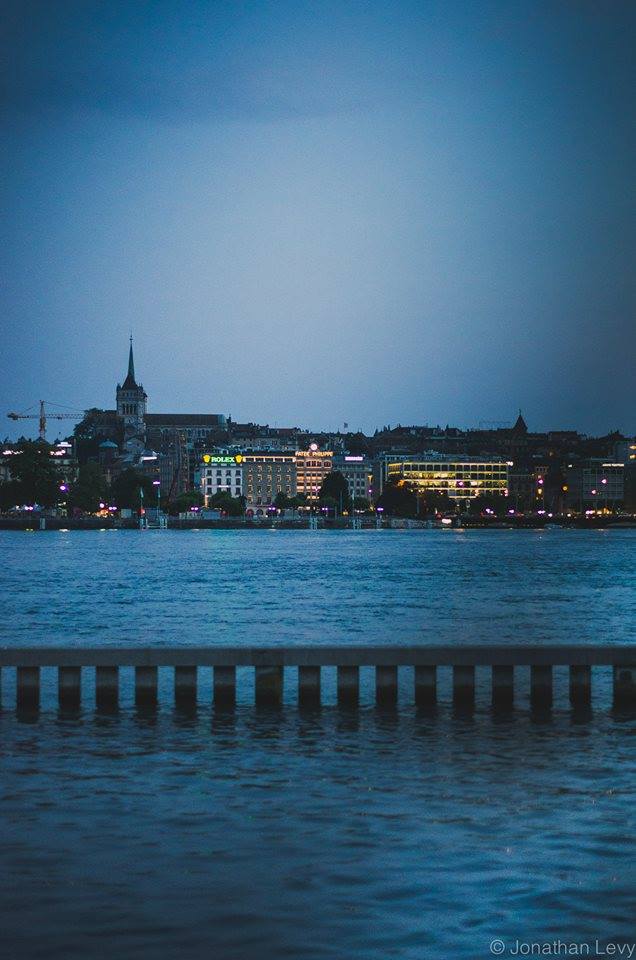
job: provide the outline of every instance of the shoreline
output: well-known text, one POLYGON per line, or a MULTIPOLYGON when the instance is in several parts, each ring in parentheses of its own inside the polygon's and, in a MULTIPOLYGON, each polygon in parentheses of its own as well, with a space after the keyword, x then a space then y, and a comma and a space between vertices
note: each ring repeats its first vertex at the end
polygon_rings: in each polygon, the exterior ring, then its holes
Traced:
MULTIPOLYGON (((571 518, 564 519, 536 520, 532 518, 521 518, 511 521, 505 520, 481 521, 477 519, 451 526, 438 524, 429 525, 424 521, 395 518, 385 520, 379 528, 374 519, 364 520, 356 531, 430 532, 444 530, 489 530, 570 529, 587 530, 636 529, 636 517, 611 520, 571 518)), ((0 530, 44 533, 49 532, 140 530, 137 520, 105 521, 99 518, 83 518, 35 517, 28 520, 19 518, 0 518, 0 530), (42 518, 45 522, 45 527, 39 526, 42 518)), ((172 531, 203 530, 295 530, 310 531, 309 520, 273 520, 253 521, 240 519, 228 520, 200 520, 193 522, 169 519, 167 529, 172 531)), ((328 521, 321 520, 317 529, 329 531, 351 530, 350 520, 328 521)), ((159 530, 156 526, 149 526, 148 530, 159 530)))

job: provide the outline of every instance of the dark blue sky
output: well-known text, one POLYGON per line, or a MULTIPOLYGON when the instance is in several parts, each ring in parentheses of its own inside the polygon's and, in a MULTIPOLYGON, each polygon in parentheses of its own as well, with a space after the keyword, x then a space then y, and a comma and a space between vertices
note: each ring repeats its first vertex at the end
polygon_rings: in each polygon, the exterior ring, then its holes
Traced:
POLYGON ((28 2, 2 3, 5 62, 3 87, 4 197, 1 412, 28 407, 42 397, 74 407, 113 406, 114 383, 125 375, 128 334, 135 335, 137 372, 148 392, 150 410, 229 412, 236 419, 321 428, 372 428, 396 422, 474 425, 483 420, 512 420, 521 406, 531 429, 578 428, 585 432, 635 431, 635 196, 636 4, 619 0, 377 3, 233 2, 28 2))

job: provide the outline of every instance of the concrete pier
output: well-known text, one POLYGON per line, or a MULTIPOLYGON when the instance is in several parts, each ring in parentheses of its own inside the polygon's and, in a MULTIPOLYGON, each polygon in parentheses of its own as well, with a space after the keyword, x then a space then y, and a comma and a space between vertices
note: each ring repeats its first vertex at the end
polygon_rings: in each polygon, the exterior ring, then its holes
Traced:
POLYGON ((452 670, 453 705, 464 713, 476 707, 475 669, 479 666, 492 668, 492 708, 511 710, 514 705, 515 669, 530 667, 531 707, 537 714, 551 710, 553 698, 553 669, 569 670, 569 696, 573 709, 591 705, 593 672, 597 668, 612 668, 614 705, 622 711, 636 712, 636 644, 609 645, 419 646, 303 646, 269 647, 230 646, 128 647, 0 648, 0 669, 16 668, 16 703, 19 711, 37 711, 40 704, 40 670, 56 669, 59 703, 62 710, 76 710, 80 707, 82 668, 95 668, 95 694, 97 711, 108 712, 118 709, 120 667, 135 668, 135 702, 139 707, 152 708, 157 706, 159 668, 173 670, 175 705, 191 707, 196 703, 199 667, 213 667, 214 708, 233 708, 236 702, 236 668, 254 669, 256 702, 260 705, 279 706, 283 699, 284 668, 298 669, 298 701, 301 706, 321 706, 321 667, 337 667, 337 703, 344 707, 358 707, 360 697, 360 668, 365 670, 365 684, 375 670, 375 697, 378 705, 394 707, 398 701, 399 667, 414 668, 414 692, 403 699, 423 711, 436 708, 438 671, 452 670))
POLYGON ((313 708, 319 707, 321 703, 321 670, 320 666, 299 666, 298 671, 298 700, 299 706, 313 708))
POLYGON ((591 667, 587 665, 571 665, 569 673, 569 695, 572 706, 578 708, 587 708, 591 706, 592 693, 591 680, 591 667))
POLYGON ((514 667, 510 665, 493 665, 492 670, 492 706, 494 710, 501 711, 508 711, 512 709, 514 704, 514 667))
POLYGON ((112 712, 117 710, 119 702, 119 666, 96 666, 95 671, 95 691, 96 707, 99 712, 112 712))
POLYGON ((16 701, 18 710, 25 711, 38 711, 40 706, 40 668, 37 666, 18 666, 17 673, 16 701))
POLYGON ((339 706, 348 707, 356 707, 359 702, 359 666, 355 665, 351 666, 338 665, 337 670, 337 698, 339 706))
POLYGON ((533 710, 542 711, 548 711, 552 708, 553 702, 553 670, 551 665, 531 665, 531 706, 533 710))
POLYGON ((77 666, 62 666, 58 668, 58 700, 60 709, 64 711, 76 711, 80 709, 81 701, 81 667, 77 666))
POLYGON ((398 670, 397 666, 376 666, 376 702, 379 707, 396 707, 398 700, 398 670))
POLYGON ((174 669, 174 685, 175 705, 181 709, 194 709, 197 701, 197 666, 176 666, 174 669))
POLYGON ((465 711, 473 711, 475 704, 475 667, 472 665, 453 665, 453 704, 455 708, 465 711))
POLYGON ((158 678, 158 668, 155 666, 137 666, 135 669, 135 703, 137 707, 148 709, 152 709, 157 706, 158 698, 157 688, 158 678))
POLYGON ((437 700, 437 667, 433 665, 416 665, 414 669, 414 689, 415 703, 418 708, 425 710, 429 710, 435 707, 437 700))
POLYGON ((636 657, 633 665, 619 666, 614 666, 613 681, 614 706, 619 709, 633 709, 636 704, 636 657))
POLYGON ((283 666, 256 666, 255 671, 255 701, 257 706, 272 707, 280 707, 282 704, 283 690, 283 666))
POLYGON ((214 707, 221 709, 233 709, 236 703, 236 666, 215 665, 213 675, 213 689, 214 707))

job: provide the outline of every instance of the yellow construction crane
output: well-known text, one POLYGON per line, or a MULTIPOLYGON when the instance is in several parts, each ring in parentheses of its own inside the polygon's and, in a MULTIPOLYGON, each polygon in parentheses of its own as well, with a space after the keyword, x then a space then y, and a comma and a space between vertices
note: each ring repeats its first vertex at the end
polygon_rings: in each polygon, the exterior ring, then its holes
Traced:
POLYGON ((45 406, 45 401, 41 400, 39 403, 39 413, 20 413, 10 412, 6 415, 12 420, 35 419, 39 419, 39 440, 46 440, 46 429, 47 419, 55 419, 59 420, 74 419, 82 419, 85 413, 75 413, 71 412, 65 413, 48 413, 45 406))

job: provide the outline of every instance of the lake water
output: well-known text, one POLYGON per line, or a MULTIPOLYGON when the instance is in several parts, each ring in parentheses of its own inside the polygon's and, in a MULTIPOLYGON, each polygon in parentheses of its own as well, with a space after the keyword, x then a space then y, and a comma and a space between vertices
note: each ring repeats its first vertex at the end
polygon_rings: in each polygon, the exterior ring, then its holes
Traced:
MULTIPOLYGON (((591 719, 571 715, 565 696, 565 676, 558 676, 552 717, 532 717, 522 681, 518 707, 509 719, 494 717, 480 688, 473 718, 456 716, 449 705, 447 680, 435 716, 418 716, 407 701, 394 716, 375 711, 367 678, 361 710, 350 715, 335 708, 331 686, 321 713, 304 716, 289 701, 279 714, 253 708, 246 681, 235 714, 215 714, 209 703, 209 679, 203 678, 196 717, 175 714, 165 678, 157 716, 136 715, 126 680, 118 716, 96 716, 88 689, 80 717, 67 719, 57 713, 53 678, 44 672, 43 708, 38 720, 18 719, 12 707, 12 677, 4 677, 4 708, 0 716, 0 956, 12 958, 166 958, 425 960, 490 957, 490 941, 500 937, 507 957, 517 941, 588 943, 591 949, 636 942, 636 721, 611 712, 608 675, 599 671, 591 719)), ((226 531, 24 533, 0 532, 3 644, 539 642, 634 642, 636 531, 547 531, 244 532, 226 531)))

